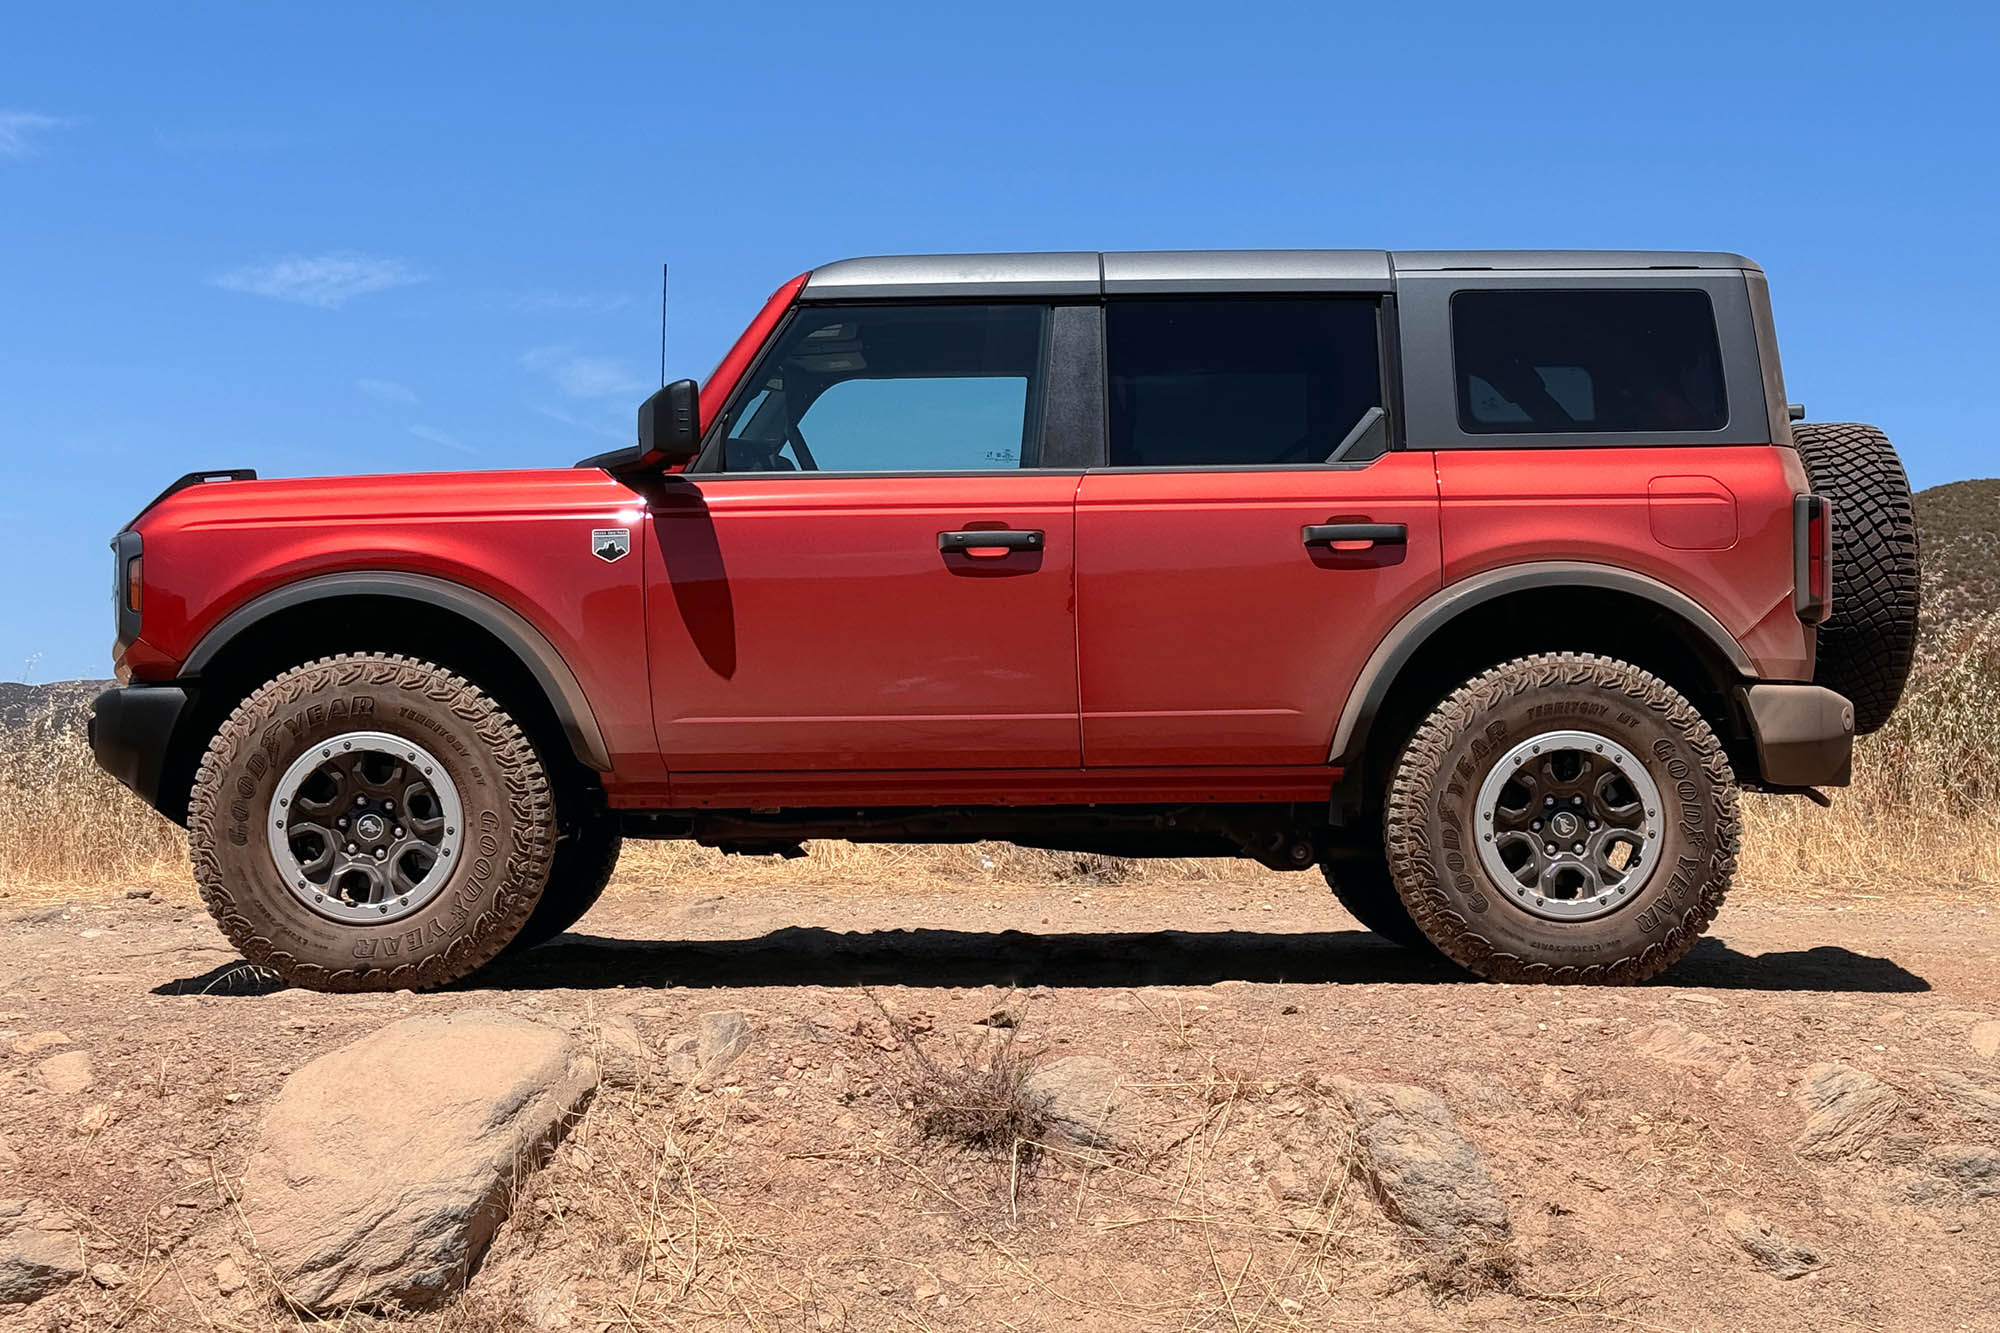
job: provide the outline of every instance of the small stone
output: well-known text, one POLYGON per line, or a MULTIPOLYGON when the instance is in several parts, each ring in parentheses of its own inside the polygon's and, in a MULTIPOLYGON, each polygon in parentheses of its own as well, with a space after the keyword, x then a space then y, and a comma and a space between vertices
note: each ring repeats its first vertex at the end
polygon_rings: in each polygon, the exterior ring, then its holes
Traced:
POLYGON ((75 1126, 76 1133, 88 1135, 99 1133, 110 1125, 115 1117, 108 1104, 100 1103, 88 1108, 78 1120, 75 1126))
POLYGON ((0 1170, 11 1170, 22 1166, 22 1159, 5 1139, 0 1139, 0 1170))
POLYGON ((1361 1084, 1334 1077, 1326 1086, 1344 1100, 1354 1121, 1364 1177, 1390 1217, 1413 1230, 1427 1245, 1472 1256, 1503 1242, 1511 1230, 1507 1209, 1480 1154, 1462 1133, 1448 1105, 1427 1089, 1397 1084, 1361 1084))
POLYGON ((240 1266, 233 1257, 225 1257, 216 1264, 213 1271, 214 1280, 219 1292, 224 1296, 232 1295, 241 1290, 247 1285, 247 1279, 240 1266))
POLYGON ((1968 1035, 1968 1039, 1975 1052, 1983 1058, 1993 1059, 2000 1054, 2000 1019, 1981 1023, 1973 1027, 1968 1035))
POLYGON ((83 1051, 72 1051, 53 1056, 40 1062, 37 1068, 43 1085, 52 1092, 63 1094, 81 1093, 92 1086, 94 1077, 90 1055, 83 1051))
POLYGON ((115 1262, 99 1262, 88 1269, 89 1276, 96 1285, 109 1290, 114 1290, 125 1285, 128 1279, 123 1270, 115 1262))
POLYGON ((1820 1267, 1822 1262, 1816 1252, 1792 1241, 1760 1217, 1740 1209, 1731 1209, 1724 1215, 1723 1228, 1753 1260, 1782 1280, 1796 1279, 1820 1267))
POLYGON ((1034 1069, 1023 1083, 1024 1091, 1038 1100, 1053 1129, 1080 1146, 1106 1148, 1116 1146, 1122 1127, 1120 1123, 1132 1099, 1122 1088, 1123 1074, 1113 1063, 1092 1056, 1068 1057, 1034 1069))
POLYGON ((750 1044, 752 1034, 748 1019, 740 1011, 727 1010, 704 1013, 699 1022, 696 1054, 703 1075, 714 1076, 736 1060, 750 1044))
POLYGON ((64 1219, 37 1202, 23 1199, 0 1200, 0 1306, 30 1304, 84 1274, 76 1237, 64 1219))
POLYGON ((71 1039, 62 1031, 43 1031, 16 1038, 12 1043, 12 1049, 15 1055, 30 1056, 46 1050, 71 1044, 71 1039))
POLYGON ((632 1088, 642 1085, 653 1063, 652 1057, 636 1027, 629 1018, 614 1016, 604 1020, 600 1026, 597 1055, 604 1083, 611 1087, 632 1088))
POLYGON ((1930 1076, 1945 1101, 1961 1116, 1991 1125, 2000 1125, 2000 1079, 1985 1075, 1960 1073, 1947 1070, 1937 1070, 1930 1076))
POLYGON ((128 900, 149 900, 155 898, 156 890, 149 888, 128 889, 125 896, 128 900))
POLYGON ((1639 1052, 1665 1064, 1719 1073, 1724 1069, 1726 1057, 1723 1047, 1712 1038, 1671 1021, 1661 1021, 1634 1032, 1629 1040, 1639 1052))

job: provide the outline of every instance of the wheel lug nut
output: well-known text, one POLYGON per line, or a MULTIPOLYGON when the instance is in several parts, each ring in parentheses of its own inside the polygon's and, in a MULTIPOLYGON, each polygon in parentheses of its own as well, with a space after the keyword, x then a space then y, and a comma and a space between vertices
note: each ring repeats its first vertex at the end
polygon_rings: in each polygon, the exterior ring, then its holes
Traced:
POLYGON ((337 827, 345 829, 348 822, 344 817, 337 820, 337 827))
POLYGON ((1551 796, 1545 798, 1545 806, 1553 806, 1555 803, 1555 798, 1551 796))
POLYGON ((1530 826, 1532 831, 1539 831, 1541 827, 1541 821, 1537 820, 1532 821, 1530 826))
POLYGON ((1581 855, 1584 851, 1584 844, 1580 843, 1574 844, 1573 851, 1577 854, 1581 855))
POLYGON ((348 843, 345 849, 348 854, 353 854, 357 852, 357 848, 356 844, 348 843))
POLYGON ((1553 855, 1558 854, 1558 849, 1556 845, 1551 843, 1546 845, 1545 849, 1548 854, 1553 855))

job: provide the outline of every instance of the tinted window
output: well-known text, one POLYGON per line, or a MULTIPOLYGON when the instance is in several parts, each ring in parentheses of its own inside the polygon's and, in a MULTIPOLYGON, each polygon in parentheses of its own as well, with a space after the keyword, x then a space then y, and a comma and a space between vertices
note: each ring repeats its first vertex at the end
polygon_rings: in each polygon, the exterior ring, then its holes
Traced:
POLYGON ((726 471, 943 471, 1032 467, 1038 442, 1041 367, 1046 310, 1039 306, 953 306, 806 308, 796 315, 741 389, 723 422, 726 471))
POLYGON ((1315 464, 1325 461, 1382 401, 1375 302, 1347 299, 1210 300, 1112 303, 1107 312, 1111 465, 1129 467, 1315 464))
POLYGON ((1452 298, 1452 334, 1460 425, 1468 433, 1580 433, 1714 431, 1727 426, 1728 412, 1715 321, 1708 294, 1698 290, 1556 291, 1461 291, 1452 298))

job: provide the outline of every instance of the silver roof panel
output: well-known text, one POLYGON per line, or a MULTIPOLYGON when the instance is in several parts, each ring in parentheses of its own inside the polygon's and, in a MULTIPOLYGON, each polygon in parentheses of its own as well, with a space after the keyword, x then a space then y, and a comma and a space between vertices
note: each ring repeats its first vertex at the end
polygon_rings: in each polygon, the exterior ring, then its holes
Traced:
POLYGON ((1467 250, 1463 251, 1395 251, 1389 256, 1397 272, 1410 272, 1473 269, 1558 271, 1563 270, 1677 269, 1760 269, 1754 261, 1727 252, 1583 250, 1467 250))
POLYGON ((1241 251, 1186 251, 1108 252, 1102 256, 1105 293, 1390 291, 1391 275, 1388 252, 1377 250, 1245 250, 1241 251))
POLYGON ((1097 296, 1100 291, 1099 255, 1095 252, 1053 252, 1045 253, 885 256, 842 260, 814 269, 800 295, 804 301, 906 299, 939 296, 1097 296))

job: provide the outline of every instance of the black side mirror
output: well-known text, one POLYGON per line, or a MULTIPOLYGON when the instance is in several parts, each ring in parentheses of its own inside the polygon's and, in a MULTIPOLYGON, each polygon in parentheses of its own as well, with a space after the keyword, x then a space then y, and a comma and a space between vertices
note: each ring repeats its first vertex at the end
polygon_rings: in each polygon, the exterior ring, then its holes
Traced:
POLYGON ((637 445, 583 459, 577 466, 601 468, 615 475, 641 473, 684 464, 697 457, 701 446, 698 384, 687 378, 659 389, 640 406, 637 417, 637 445))
POLYGON ((685 379, 664 386, 642 404, 638 413, 637 432, 641 466, 676 466, 692 460, 700 451, 700 423, 697 381, 685 379))

